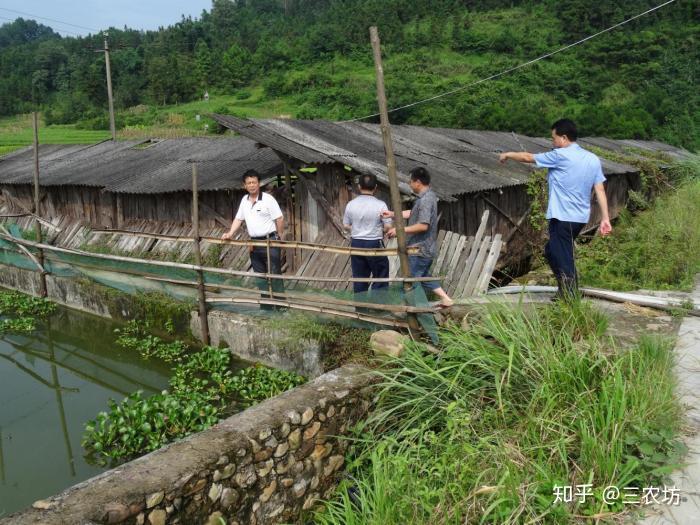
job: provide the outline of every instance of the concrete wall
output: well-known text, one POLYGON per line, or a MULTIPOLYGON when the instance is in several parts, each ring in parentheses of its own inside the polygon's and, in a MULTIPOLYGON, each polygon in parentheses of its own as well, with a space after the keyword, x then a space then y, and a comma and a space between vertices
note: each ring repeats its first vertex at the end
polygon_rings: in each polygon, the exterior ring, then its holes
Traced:
POLYGON ((32 508, 0 520, 1 525, 110 523, 165 525, 170 524, 269 524, 294 521, 304 509, 309 509, 321 498, 329 497, 340 476, 348 443, 342 437, 352 425, 364 417, 370 406, 370 375, 361 367, 347 365, 324 375, 309 383, 226 419, 217 425, 75 486, 54 497, 36 502, 32 508))
MULTIPOLYGON (((282 322, 271 323, 263 318, 254 318, 229 312, 211 311, 208 314, 211 344, 216 346, 223 342, 228 345, 232 354, 241 359, 257 362, 273 367, 296 372, 309 377, 316 377, 323 372, 320 346, 315 342, 306 340, 294 341, 294 345, 284 345, 279 343, 290 340, 290 334, 286 332, 282 322)), ((47 275, 47 290, 49 299, 63 305, 100 316, 119 319, 130 319, 127 301, 119 301, 120 307, 115 310, 114 305, 105 300, 105 294, 95 293, 101 285, 91 284, 89 290, 77 280, 47 275)), ((0 287, 13 289, 38 296, 39 284, 38 273, 0 264, 0 287)), ((200 334, 198 314, 193 311, 191 323, 192 334, 197 338, 200 334)))

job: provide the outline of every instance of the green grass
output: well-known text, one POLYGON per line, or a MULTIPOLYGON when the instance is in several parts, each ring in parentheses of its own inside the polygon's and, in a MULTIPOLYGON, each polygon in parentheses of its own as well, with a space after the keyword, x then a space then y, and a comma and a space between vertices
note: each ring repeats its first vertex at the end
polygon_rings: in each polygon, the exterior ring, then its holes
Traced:
POLYGON ((684 171, 684 181, 680 183, 676 190, 660 196, 649 209, 640 212, 636 215, 625 211, 615 225, 612 235, 605 237, 597 237, 589 243, 577 246, 577 266, 582 284, 586 285, 621 290, 648 289, 677 289, 688 290, 692 288, 694 276, 700 271, 700 190, 700 162, 695 160, 675 168, 684 171))
MULTIPOLYGON (((293 101, 289 99, 264 100, 262 87, 256 87, 245 91, 250 95, 240 100, 236 95, 211 94, 208 102, 201 100, 183 104, 167 106, 141 106, 117 112, 118 139, 135 139, 155 137, 164 137, 168 138, 212 134, 217 130, 214 121, 205 116, 211 113, 221 113, 254 118, 289 117, 295 116, 293 101), (129 115, 145 113, 144 122, 134 125, 125 124, 129 115), (201 115, 201 121, 196 121, 196 114, 201 115), (204 129, 205 124, 209 125, 208 134, 204 129)), ((111 138, 108 130, 79 129, 77 124, 53 125, 47 126, 40 120, 39 133, 39 144, 87 144, 97 142, 111 138)), ((33 140, 31 115, 20 115, 0 119, 0 155, 31 145, 33 140)))
POLYGON ((620 349, 604 334, 607 320, 587 302, 570 305, 548 306, 538 311, 505 305, 491 304, 469 331, 454 327, 442 331, 442 354, 427 353, 421 344, 411 344, 403 356, 381 368, 377 406, 350 449, 348 460, 350 478, 341 484, 336 494, 313 518, 317 524, 494 523, 576 523, 591 515, 607 517, 628 509, 629 505, 603 503, 601 491, 607 485, 646 487, 659 485, 685 452, 677 437, 681 409, 674 397, 670 340, 642 338, 634 348, 620 349), (583 503, 554 504, 554 487, 591 484, 594 494, 583 503))
MULTIPOLYGON (((39 133, 39 144, 74 144, 98 142, 109 138, 109 131, 99 130, 85 130, 77 129, 75 125, 63 125, 43 126, 40 122, 39 133)), ((30 114, 0 119, 0 155, 18 148, 31 145, 33 141, 32 123, 30 114)))

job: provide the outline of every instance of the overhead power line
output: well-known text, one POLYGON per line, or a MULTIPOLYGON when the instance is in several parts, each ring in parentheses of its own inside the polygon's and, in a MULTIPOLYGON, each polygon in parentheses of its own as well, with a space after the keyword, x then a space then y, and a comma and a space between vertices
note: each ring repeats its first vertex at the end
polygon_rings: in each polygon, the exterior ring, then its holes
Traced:
MULTIPOLYGON (((485 82, 502 76, 530 65, 584 43, 596 37, 613 30, 641 17, 651 13, 668 5, 676 1, 674 0, 669 0, 664 3, 636 15, 632 17, 582 39, 536 58, 504 70, 500 72, 473 82, 455 89, 424 99, 401 106, 393 108, 388 111, 390 113, 409 108, 448 96, 485 82)), ((347 120, 342 122, 351 122, 358 121, 379 116, 379 113, 372 114, 347 120)))
MULTIPOLYGON (((6 8, 0 7, 0 10, 6 11, 22 15, 40 19, 56 23, 73 27, 99 33, 101 30, 84 26, 62 21, 33 14, 15 10, 6 8)), ((70 31, 60 30, 67 33, 70 31)))
MULTIPOLYGON (((60 29, 61 32, 67 33, 74 36, 79 37, 83 37, 80 34, 71 32, 66 30, 60 29)), ((6 20, 10 22, 14 22, 17 20, 5 17, 0 16, 0 20, 6 20)))

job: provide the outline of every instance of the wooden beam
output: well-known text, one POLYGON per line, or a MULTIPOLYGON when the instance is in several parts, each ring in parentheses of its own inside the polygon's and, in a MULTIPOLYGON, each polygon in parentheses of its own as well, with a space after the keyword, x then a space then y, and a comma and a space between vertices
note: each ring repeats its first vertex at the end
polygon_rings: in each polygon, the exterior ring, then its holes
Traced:
MULTIPOLYGON (((192 207, 193 249, 194 257, 196 265, 201 267, 202 263, 200 245, 199 230, 198 179, 197 164, 192 162, 192 207)), ((202 341, 205 345, 209 345, 210 339, 207 312, 206 297, 206 293, 204 285, 204 278, 202 270, 197 270, 198 307, 200 320, 200 325, 202 341)))
POLYGON ((204 202, 200 202, 199 207, 214 219, 218 223, 227 229, 230 228, 232 221, 226 219, 215 210, 204 202))
MULTIPOLYGON (((364 302, 340 299, 333 297, 328 298, 321 296, 313 296, 307 293, 302 293, 285 290, 284 292, 275 292, 273 296, 285 299, 302 299, 307 302, 329 304, 340 306, 367 308, 397 313, 435 313, 435 308, 419 307, 415 307, 411 306, 364 302)), ((268 292, 256 289, 217 283, 218 284, 205 284, 206 287, 213 290, 226 290, 246 292, 260 295, 268 292)), ((197 282, 191 281, 154 277, 146 277, 147 279, 155 281, 188 286, 197 286, 197 282)))
MULTIPOLYGON (((384 75, 381 54, 381 46, 377 27, 373 25, 370 29, 370 37, 373 53, 375 67, 376 85, 380 117, 380 124, 386 159, 392 207, 394 212, 394 223, 396 235, 401 275, 406 278, 411 276, 406 245, 406 236, 402 212, 401 197, 396 170, 396 164, 393 149, 392 137, 384 84, 384 75)), ((419 330, 420 325, 416 317, 411 315, 408 319, 412 329, 419 330)), ((408 283, 404 283, 404 288, 407 293, 411 287, 408 283)))
POLYGON ((297 173, 301 182, 311 195, 321 206, 327 215, 329 219, 344 239, 348 239, 349 235, 343 226, 342 219, 338 213, 330 204, 316 186, 315 182, 307 175, 299 170, 297 173))
MULTIPOLYGON (((33 181, 34 189, 34 207, 33 212, 35 219, 35 231, 37 242, 42 243, 42 236, 41 223, 37 218, 40 214, 39 181, 39 156, 38 133, 38 120, 37 113, 34 111, 32 115, 33 127, 34 172, 34 177, 33 181)), ((40 297, 46 297, 47 293, 46 272, 44 268, 44 258, 43 251, 39 249, 35 262, 42 270, 40 274, 40 280, 39 293, 40 297)))

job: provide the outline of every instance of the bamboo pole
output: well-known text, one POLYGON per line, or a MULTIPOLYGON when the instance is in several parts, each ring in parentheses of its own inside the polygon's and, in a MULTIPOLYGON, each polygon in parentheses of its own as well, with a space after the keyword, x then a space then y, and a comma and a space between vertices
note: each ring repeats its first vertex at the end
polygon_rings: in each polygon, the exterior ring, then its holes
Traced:
MULTIPOLYGON (((406 237, 402 212, 401 200, 396 171, 396 164, 393 149, 391 130, 386 99, 380 41, 377 27, 373 25, 370 29, 370 38, 373 51, 377 84, 377 95, 380 117, 380 123, 386 158, 392 206, 395 215, 394 219, 401 275, 405 278, 411 277, 406 246, 406 237)), ((419 330, 420 326, 417 319, 414 315, 409 315, 409 323, 412 329, 419 330)), ((413 286, 404 281, 404 292, 409 292, 413 286)))
MULTIPOLYGON (((34 171, 34 207, 33 214, 35 215, 35 229, 37 242, 42 244, 42 237, 41 224, 36 218, 40 215, 39 192, 39 159, 38 136, 38 123, 37 112, 33 112, 32 116, 33 128, 34 171)), ((46 272, 44 268, 44 258, 43 251, 39 248, 37 256, 37 263, 41 270, 40 274, 39 293, 40 297, 47 297, 46 272)))
MULTIPOLYGON (((29 212, 25 212, 23 213, 18 213, 0 214, 0 218, 11 218, 28 217, 32 217, 39 222, 44 225, 58 232, 63 230, 54 225, 50 222, 40 217, 33 213, 29 212)), ((14 203, 16 207, 18 203, 14 203)))
MULTIPOLYGON (((199 217, 198 194, 198 176, 196 163, 192 163, 192 220, 194 240, 193 241, 193 249, 196 266, 201 267, 201 255, 199 238, 199 217)), ((198 302, 202 342, 206 345, 210 345, 210 338, 207 313, 206 296, 203 272, 197 269, 198 291, 198 302)))
MULTIPOLYGON (((295 248, 332 253, 351 255, 378 256, 398 256, 398 250, 393 248, 374 249, 370 248, 354 248, 296 241, 270 240, 270 246, 285 249, 295 248)), ((91 233, 128 235, 174 242, 192 242, 193 238, 180 236, 116 229, 92 229, 91 233)), ((214 237, 200 237, 201 240, 209 243, 239 246, 267 247, 267 241, 261 240, 224 240, 214 237)), ((410 255, 418 253, 418 248, 410 247, 406 249, 410 255)))
MULTIPOLYGON (((269 278, 294 281, 317 282, 361 282, 414 283, 439 280, 439 277, 415 277, 405 278, 401 277, 389 278, 346 278, 292 275, 268 274, 233 270, 195 265, 191 264, 152 260, 107 254, 95 253, 38 243, 18 238, 0 233, 0 239, 4 239, 19 245, 26 246, 51 252, 62 253, 98 259, 163 267, 189 270, 194 271, 200 270, 212 273, 237 277, 269 278)), ((146 276, 144 272, 130 271, 125 273, 146 276)), ((92 266, 85 263, 72 263, 78 266, 92 266)))
MULTIPOLYGON (((19 248, 21 252, 28 256, 32 261, 38 268, 40 273, 45 274, 46 272, 45 267, 44 269, 43 261, 41 262, 25 247, 20 244, 15 242, 14 244, 19 248)), ((12 237, 6 228, 0 223, 0 231, 10 237, 12 237)))
MULTIPOLYGON (((309 294, 286 291, 282 293, 276 293, 275 297, 294 299, 298 299, 313 303, 332 304, 338 306, 369 308, 395 313, 434 313, 436 309, 432 308, 408 306, 409 305, 396 305, 364 302, 333 298, 329 298, 314 296, 309 294)), ((264 293, 258 289, 254 289, 225 284, 209 284, 205 283, 205 288, 235 291, 264 293)), ((197 286, 197 282, 157 277, 147 277, 145 279, 172 284, 190 286, 197 286)))
MULTIPOLYGON (((266 270, 268 274, 272 274, 271 262, 270 241, 269 236, 266 240, 266 270)), ((267 281, 268 290, 270 298, 274 297, 273 296, 272 281, 268 276, 267 281)))
POLYGON ((292 309, 294 309, 355 319, 381 325, 398 327, 403 328, 409 328, 409 324, 400 320, 376 317, 371 316, 364 314, 328 308, 274 299, 262 299, 250 297, 235 298, 210 298, 206 300, 209 302, 251 304, 280 306, 292 309))
POLYGON ((108 42, 108 35, 105 31, 104 36, 104 46, 105 60, 106 74, 108 97, 108 103, 110 126, 110 130, 112 141, 116 141, 116 131, 114 109, 112 83, 111 76, 110 53, 108 42))

